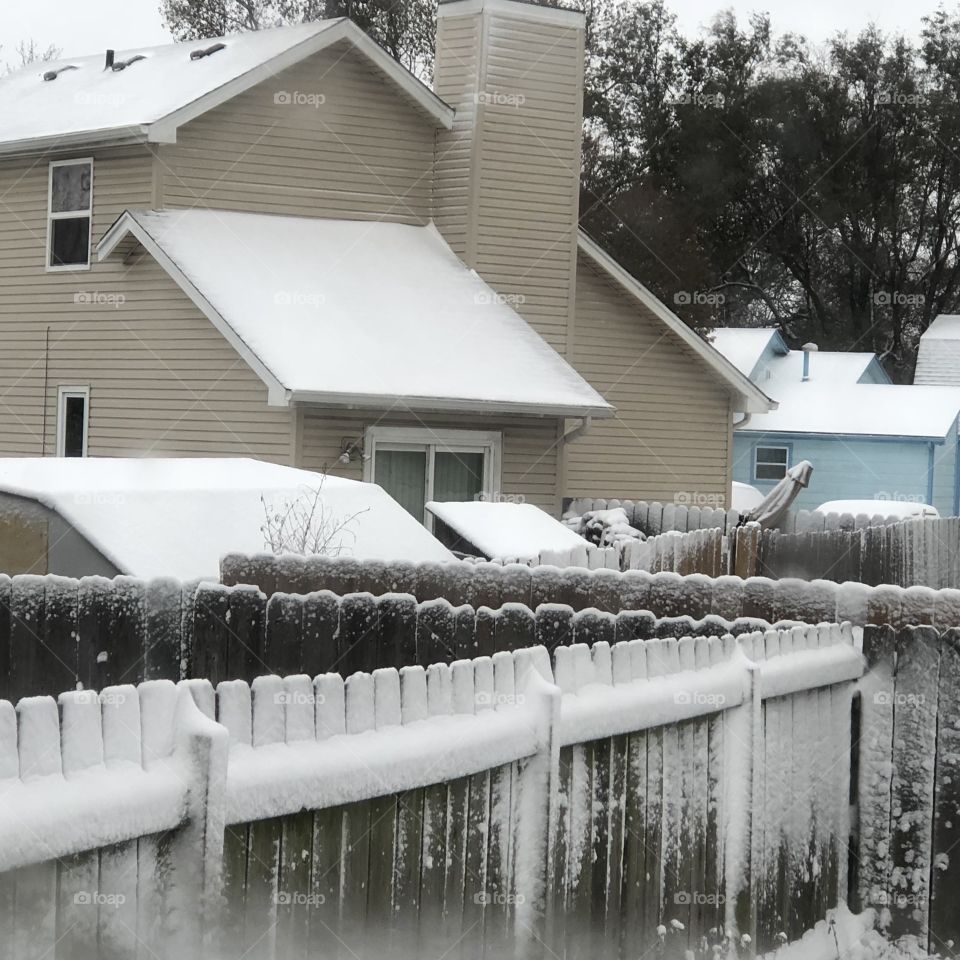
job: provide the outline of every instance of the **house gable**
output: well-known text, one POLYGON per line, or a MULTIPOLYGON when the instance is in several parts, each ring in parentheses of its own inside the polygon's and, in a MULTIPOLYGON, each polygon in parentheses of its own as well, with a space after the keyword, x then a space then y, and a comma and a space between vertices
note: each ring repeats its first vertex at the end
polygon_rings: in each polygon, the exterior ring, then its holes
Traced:
POLYGON ((344 39, 264 79, 179 127, 175 143, 157 145, 157 207, 197 207, 303 216, 386 220, 417 224, 428 223, 432 214, 434 132, 436 124, 386 80, 381 71, 349 42, 344 39))

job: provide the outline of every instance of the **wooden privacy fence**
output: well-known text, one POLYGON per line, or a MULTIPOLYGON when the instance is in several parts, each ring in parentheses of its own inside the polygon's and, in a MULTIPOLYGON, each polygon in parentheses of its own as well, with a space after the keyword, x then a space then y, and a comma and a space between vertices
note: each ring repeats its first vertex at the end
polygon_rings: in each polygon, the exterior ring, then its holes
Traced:
POLYGON ((760 535, 752 528, 740 528, 736 533, 736 552, 750 555, 742 567, 738 564, 737 573, 775 578, 827 579, 838 582, 857 581, 872 585, 893 584, 905 587, 919 585, 936 588, 960 588, 960 518, 918 518, 882 526, 872 526, 848 530, 841 529, 817 533, 787 534, 767 530, 760 535))
POLYGON ((960 630, 940 632, 930 627, 906 627, 897 631, 883 625, 866 629, 863 643, 868 672, 861 682, 859 733, 859 838, 856 861, 858 875, 854 885, 861 906, 888 912, 893 936, 914 935, 940 957, 957 957, 960 940, 960 689, 960 630))
POLYGON ((160 682, 61 696, 61 723, 52 699, 36 698, 18 704, 19 738, 12 741, 7 704, 0 752, 7 803, 0 810, 3 851, 0 932, 19 960, 81 956, 170 957, 440 956, 540 955, 540 941, 557 957, 683 956, 719 926, 764 948, 809 928, 845 889, 851 682, 863 671, 849 628, 826 625, 730 637, 637 640, 557 648, 552 660, 543 646, 443 665, 352 674, 258 678, 254 683, 160 682), (104 797, 104 810, 90 802, 91 818, 78 816, 74 792, 104 797))
MULTIPOLYGON (((579 516, 590 511, 623 508, 631 525, 652 537, 670 531, 686 532, 704 529, 720 529, 722 534, 731 533, 740 523, 741 515, 738 511, 714 506, 718 498, 714 495, 701 496, 695 493, 680 495, 674 504, 630 500, 577 498, 564 511, 564 516, 579 516)), ((822 513, 818 511, 796 510, 790 512, 780 523, 779 530, 786 533, 820 532, 836 529, 850 529, 898 523, 902 519, 894 515, 882 515, 822 513)))
MULTIPOLYGON (((731 621, 743 616, 774 623, 780 620, 815 622, 889 623, 893 625, 932 623, 943 627, 960 626, 960 591, 951 589, 934 590, 924 587, 872 586, 858 582, 775 580, 765 577, 686 575, 664 572, 565 569, 463 562, 410 564, 346 559, 229 555, 221 562, 221 579, 225 585, 254 584, 269 596, 278 591, 300 595, 325 589, 341 595, 362 591, 378 596, 389 593, 409 594, 421 602, 445 597, 454 606, 464 604, 495 609, 507 603, 521 603, 534 610, 544 603, 562 603, 576 610, 594 609, 614 613, 624 610, 647 610, 657 617, 691 616, 696 620, 712 614, 731 621)), ((744 550, 739 555, 745 566, 752 564, 744 550)))

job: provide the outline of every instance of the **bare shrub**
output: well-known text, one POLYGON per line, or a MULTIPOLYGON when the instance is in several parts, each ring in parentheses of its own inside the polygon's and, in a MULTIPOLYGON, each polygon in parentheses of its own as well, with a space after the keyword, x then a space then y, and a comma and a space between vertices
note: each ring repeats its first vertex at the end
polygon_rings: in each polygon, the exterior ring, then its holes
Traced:
POLYGON ((332 514, 322 498, 323 482, 323 478, 316 488, 305 485, 298 497, 269 501, 261 494, 265 520, 261 527, 266 549, 276 555, 286 554, 339 556, 356 536, 351 526, 366 509, 342 518, 332 514))

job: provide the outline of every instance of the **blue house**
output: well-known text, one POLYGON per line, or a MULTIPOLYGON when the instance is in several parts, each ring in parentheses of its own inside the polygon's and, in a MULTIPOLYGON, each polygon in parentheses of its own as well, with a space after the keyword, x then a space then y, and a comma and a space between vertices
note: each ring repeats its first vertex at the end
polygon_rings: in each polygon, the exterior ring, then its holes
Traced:
POLYGON ((734 480, 750 483, 766 493, 793 464, 807 459, 815 466, 811 485, 798 496, 797 507, 810 510, 829 500, 891 500, 930 503, 943 515, 960 514, 960 478, 958 436, 960 387, 893 384, 874 354, 791 350, 778 331, 764 328, 743 329, 723 328, 714 331, 713 345, 780 406, 770 413, 742 416, 734 425, 734 480))

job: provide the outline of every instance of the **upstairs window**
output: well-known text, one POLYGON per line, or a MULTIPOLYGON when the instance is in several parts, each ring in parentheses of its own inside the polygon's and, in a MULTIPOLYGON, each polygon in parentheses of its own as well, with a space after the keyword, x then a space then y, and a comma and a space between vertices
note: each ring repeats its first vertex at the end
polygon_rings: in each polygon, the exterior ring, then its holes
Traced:
POLYGON ((58 391, 57 446, 57 457, 87 457, 89 409, 89 387, 61 387, 58 391))
POLYGON ((52 162, 49 169, 48 229, 48 270, 87 268, 90 262, 92 208, 92 159, 52 162))
POLYGON ((784 478, 789 468, 790 450, 787 446, 758 446, 756 449, 754 479, 760 481, 778 481, 784 478))

